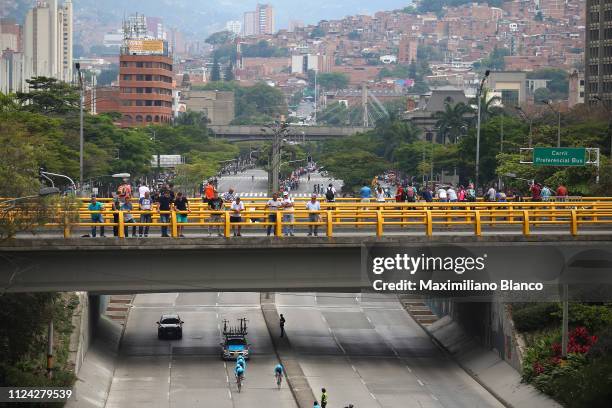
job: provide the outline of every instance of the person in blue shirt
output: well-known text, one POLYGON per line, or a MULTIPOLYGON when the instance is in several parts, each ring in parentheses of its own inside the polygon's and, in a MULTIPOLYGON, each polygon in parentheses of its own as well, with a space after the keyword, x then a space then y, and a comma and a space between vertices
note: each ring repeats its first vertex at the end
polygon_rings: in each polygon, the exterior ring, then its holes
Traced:
POLYGON ((360 190, 360 197, 362 202, 368 202, 370 201, 371 193, 371 189, 365 182, 363 186, 360 190))
MULTIPOLYGON (((92 195, 90 204, 88 206, 88 211, 103 211, 104 209, 102 202, 98 202, 95 196, 92 195)), ((98 212, 99 213, 91 213, 91 223, 104 223, 104 220, 102 214, 98 212)), ((96 238, 96 230, 97 230, 96 226, 91 226, 91 236, 96 238)), ((100 228, 100 236, 105 238, 104 227, 103 224, 100 228)))
POLYGON ((244 369, 241 365, 237 364, 234 371, 236 377, 241 377, 241 379, 244 375, 245 370, 244 369))
POLYGON ((237 366, 239 365, 244 369, 246 369, 246 361, 243 356, 239 356, 237 359, 237 366))
POLYGON ((275 374, 283 374, 283 368, 281 364, 280 363, 275 366, 274 371, 275 374))

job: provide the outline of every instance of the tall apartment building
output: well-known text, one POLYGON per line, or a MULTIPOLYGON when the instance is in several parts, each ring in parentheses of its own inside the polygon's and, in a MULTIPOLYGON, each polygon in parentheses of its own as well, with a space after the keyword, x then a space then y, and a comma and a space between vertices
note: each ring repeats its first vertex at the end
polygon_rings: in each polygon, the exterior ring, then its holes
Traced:
POLYGON ((244 14, 242 31, 244 36, 250 36, 258 34, 258 33, 256 29, 256 13, 252 11, 250 12, 245 12, 244 14))
POLYGON ((274 10, 271 4, 257 4, 256 11, 257 22, 257 26, 258 34, 273 34, 275 31, 275 19, 274 10))
POLYGON ((7 94, 19 91, 23 91, 23 53, 21 52, 22 34, 21 27, 15 21, 8 19, 0 19, 0 92, 7 94))
POLYGON ((275 31, 275 18, 273 6, 270 4, 257 4, 256 10, 253 12, 244 12, 243 34, 246 36, 262 34, 273 34, 275 31))
POLYGON ((125 126, 142 126, 152 124, 171 123, 173 115, 173 60, 166 40, 154 38, 148 35, 144 15, 136 18, 131 18, 124 28, 125 38, 120 54, 119 81, 119 97, 120 105, 119 110, 122 115, 121 124, 125 126))
POLYGON ((585 66, 585 102, 591 104, 597 103, 597 97, 610 109, 612 106, 612 0, 586 0, 586 25, 585 66))
POLYGON ((240 34, 242 30, 242 24, 240 21, 236 20, 231 20, 226 22, 226 26, 225 27, 227 31, 231 32, 236 35, 240 34))
POLYGON ((73 25, 72 21, 73 9, 71 0, 66 0, 62 7, 58 7, 57 0, 50 0, 46 1, 40 1, 27 13, 23 33, 24 78, 28 79, 37 76, 53 77, 63 81, 71 82, 73 70, 72 63, 72 49, 73 25))
POLYGON ((13 51, 20 52, 22 51, 22 33, 21 26, 13 20, 9 19, 0 19, 0 52, 8 49, 13 51))

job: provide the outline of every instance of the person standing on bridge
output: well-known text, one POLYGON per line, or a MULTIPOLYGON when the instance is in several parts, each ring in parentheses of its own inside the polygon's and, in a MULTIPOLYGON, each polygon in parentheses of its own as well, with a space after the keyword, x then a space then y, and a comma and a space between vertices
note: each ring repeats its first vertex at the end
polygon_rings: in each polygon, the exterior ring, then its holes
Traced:
MULTIPOLYGON (((232 202, 230 208, 231 213, 230 214, 230 223, 241 223, 242 219, 241 214, 245 210, 245 206, 240 197, 236 197, 235 201, 232 202)), ((234 236, 241 236, 241 225, 232 226, 234 236)))
MULTIPOLYGON (((88 207, 88 211, 92 211, 91 216, 91 223, 105 223, 101 212, 104 208, 102 203, 97 201, 96 195, 91 196, 91 201, 88 207)), ((96 238, 96 226, 91 226, 91 236, 96 238)), ((103 224, 100 228, 100 236, 105 237, 103 224)))
POLYGON ((178 231, 179 237, 184 238, 183 231, 183 227, 181 224, 186 224, 188 219, 189 205, 188 200, 186 196, 182 192, 178 192, 174 203, 175 205, 175 209, 180 212, 177 215, 177 220, 179 224, 178 231))
MULTIPOLYGON (((218 192, 215 191, 212 199, 208 202, 208 206, 209 210, 217 212, 218 211, 222 211, 224 205, 223 200, 219 197, 218 192)), ((222 213, 212 213, 209 222, 219 223, 222 222, 222 213)), ((220 225, 216 225, 217 236, 224 236, 220 231, 220 225)), ((208 227, 208 235, 211 236, 211 231, 212 229, 210 225, 208 227)))
POLYGON ((266 204, 266 209, 270 212, 268 215, 268 222, 272 224, 267 225, 266 232, 267 230, 267 236, 270 236, 275 223, 276 223, 277 212, 279 208, 282 204, 278 199, 278 193, 273 193, 272 197, 266 204))
POLYGON ((237 194, 236 196, 235 191, 233 188, 229 188, 228 192, 224 194, 223 199, 226 202, 230 203, 236 200, 237 194))
MULTIPOLYGON (((320 204, 317 200, 317 194, 311 194, 311 200, 306 203, 306 208, 309 212, 309 222, 312 223, 316 222, 320 222, 321 218, 319 212, 321 209, 320 204)), ((318 225, 309 225, 309 231, 308 236, 312 236, 314 231, 314 236, 318 236, 318 225)))
POLYGON ((203 201, 204 203, 208 203, 213 197, 216 190, 212 181, 213 180, 208 180, 208 181, 204 189, 204 194, 203 201))
POLYGON ((361 202, 370 202, 371 192, 371 188, 368 186, 366 182, 364 182, 362 187, 360 190, 360 194, 361 202))
MULTIPOLYGON (((140 223, 151 223, 152 219, 151 213, 152 205, 152 201, 150 197, 150 194, 147 190, 139 200, 139 209, 142 211, 140 217, 140 223)), ((144 226, 142 224, 139 228, 139 237, 143 238, 143 230, 144 232, 144 237, 148 237, 149 229, 148 225, 144 226)))
POLYGON ((283 216, 283 228, 284 236, 294 236, 294 227, 292 223, 295 221, 294 214, 295 209, 293 200, 290 198, 289 194, 286 190, 283 194, 282 208, 284 213, 283 216))
POLYGON ((283 338, 285 333, 284 327, 286 321, 283 315, 284 314, 280 314, 279 324, 280 328, 280 337, 283 338))
MULTIPOLYGON (((159 198, 157 204, 157 210, 160 214, 160 222, 165 224, 169 223, 171 206, 173 204, 173 200, 171 199, 169 190, 164 190, 162 195, 159 198)), ((168 225, 162 225, 161 230, 161 237, 169 237, 168 232, 168 225)))

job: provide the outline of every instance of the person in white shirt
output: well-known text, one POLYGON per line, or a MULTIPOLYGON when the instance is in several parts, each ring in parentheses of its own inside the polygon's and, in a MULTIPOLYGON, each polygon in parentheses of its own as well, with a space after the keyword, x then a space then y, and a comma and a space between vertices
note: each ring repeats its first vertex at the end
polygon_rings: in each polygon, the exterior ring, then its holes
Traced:
MULTIPOLYGON (((242 219, 241 214, 245 210, 245 206, 240 197, 237 197, 232 203, 230 207, 230 223, 241 223, 242 219)), ((241 236, 241 226, 232 226, 233 234, 235 236, 241 236)))
POLYGON ((487 200, 492 202, 496 201, 496 191, 494 187, 492 185, 487 192, 486 196, 487 200))
POLYGON ((447 193, 446 189, 442 186, 438 189, 437 195, 440 202, 447 202, 447 193))
POLYGON ((141 198, 145 197, 145 193, 150 193, 150 188, 143 183, 140 183, 138 190, 139 198, 141 198))
POLYGON ((294 223, 294 210, 295 212, 294 204, 290 197, 289 198, 289 194, 286 190, 283 194, 282 207, 284 213, 283 216, 283 232, 284 236, 294 236, 293 229, 294 231, 294 226, 290 223, 294 223))
MULTIPOLYGON (((276 219, 277 215, 276 213, 279 209, 283 203, 278 199, 278 194, 274 192, 272 197, 266 204, 266 209, 271 212, 268 215, 268 223, 276 223, 276 219)), ((267 236, 270 236, 272 231, 273 225, 267 225, 267 236)))
POLYGON ((457 202, 457 194, 452 185, 448 187, 447 192, 447 197, 449 202, 457 202))
MULTIPOLYGON (((317 200, 317 195, 312 193, 311 200, 306 203, 306 210, 310 211, 309 216, 309 222, 320 222, 320 214, 317 212, 321 210, 320 204, 317 200)), ((312 236, 314 231, 314 236, 318 236, 318 225, 309 225, 309 231, 308 236, 312 236)))

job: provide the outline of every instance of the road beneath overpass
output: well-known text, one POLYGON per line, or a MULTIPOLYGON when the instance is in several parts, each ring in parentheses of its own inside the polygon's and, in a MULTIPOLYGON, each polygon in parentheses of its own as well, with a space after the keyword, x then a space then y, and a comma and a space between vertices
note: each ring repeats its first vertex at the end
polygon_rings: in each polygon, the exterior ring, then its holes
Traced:
MULTIPOLYGON (((166 293, 137 295, 129 316, 112 382, 106 407, 227 407, 280 408, 297 406, 285 382, 279 392, 274 383, 273 368, 278 361, 260 307, 260 293, 166 293), (249 335, 253 350, 242 392, 238 395, 231 373, 233 362, 224 363, 219 356, 220 322, 225 318, 232 319, 246 316, 249 320, 249 335), (185 322, 183 340, 157 340, 155 322, 161 313, 178 312, 185 322)), ((349 402, 360 408, 403 408, 407 406, 432 407, 499 407, 503 406, 453 362, 446 357, 403 309, 395 297, 352 294, 320 293, 278 293, 275 297, 278 310, 287 318, 287 333, 310 387, 318 397, 321 387, 326 387, 329 394, 329 407, 345 407, 349 402)))

